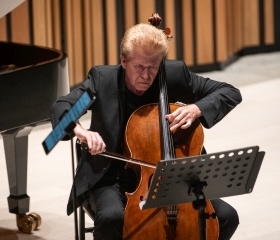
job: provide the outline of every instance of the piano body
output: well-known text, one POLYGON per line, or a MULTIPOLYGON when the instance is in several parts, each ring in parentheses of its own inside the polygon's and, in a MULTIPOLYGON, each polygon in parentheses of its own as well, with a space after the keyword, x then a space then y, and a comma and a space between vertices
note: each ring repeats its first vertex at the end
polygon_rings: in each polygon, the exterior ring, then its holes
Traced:
POLYGON ((36 125, 48 122, 49 118, 49 111, 51 106, 58 97, 67 94, 69 91, 68 70, 67 55, 61 51, 47 48, 28 45, 4 42, 0 42, 0 123, 0 132, 3 138, 10 193, 8 200, 9 212, 17 215, 17 225, 20 231, 31 233, 41 222, 40 215, 33 213, 28 215, 30 198, 27 194, 27 172, 28 150, 28 136, 31 131, 36 125))

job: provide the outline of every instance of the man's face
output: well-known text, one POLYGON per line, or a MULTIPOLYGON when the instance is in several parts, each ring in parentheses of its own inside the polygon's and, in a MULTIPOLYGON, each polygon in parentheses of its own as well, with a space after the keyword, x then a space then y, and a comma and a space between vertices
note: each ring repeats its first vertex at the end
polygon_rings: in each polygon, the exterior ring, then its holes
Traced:
POLYGON ((122 66, 125 70, 125 81, 128 88, 131 92, 137 95, 141 96, 152 84, 156 76, 162 59, 162 55, 148 55, 144 53, 141 49, 136 48, 130 56, 126 58, 121 57, 121 62, 122 66))

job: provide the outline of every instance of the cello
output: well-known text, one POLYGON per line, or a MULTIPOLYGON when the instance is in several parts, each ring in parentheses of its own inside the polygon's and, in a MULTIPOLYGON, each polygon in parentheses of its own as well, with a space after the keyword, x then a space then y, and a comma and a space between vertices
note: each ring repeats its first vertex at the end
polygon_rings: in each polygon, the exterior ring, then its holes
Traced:
MULTIPOLYGON (((164 117, 182 105, 179 104, 169 103, 165 75, 165 64, 163 59, 159 71, 159 103, 154 103, 142 106, 133 112, 128 121, 126 126, 124 146, 125 144, 125 155, 130 158, 148 162, 151 166, 146 166, 139 164, 133 164, 127 163, 126 167, 132 167, 137 177, 138 183, 136 190, 131 193, 126 193, 127 197, 127 201, 125 209, 123 236, 124 240, 134 240, 151 239, 184 240, 182 239, 194 240, 203 239, 200 233, 199 224, 198 210, 194 209, 192 203, 188 203, 150 209, 142 210, 139 207, 139 202, 146 199, 149 189, 149 185, 153 177, 154 169, 152 166, 155 166, 159 160, 172 159, 190 156, 200 155, 204 139, 202 126, 198 120, 194 121, 190 128, 184 130, 180 129, 172 134, 169 128, 169 123, 164 117)), ((207 219, 207 224, 206 231, 208 240, 213 240, 218 239, 219 229, 218 221, 216 217, 207 219)), ((159 25, 161 20, 157 14, 155 14, 149 19, 150 23, 159 25)), ((214 213, 214 209, 209 200, 206 200, 206 204, 205 208, 206 212, 214 213)), ((168 28, 165 33, 170 33, 168 28)))

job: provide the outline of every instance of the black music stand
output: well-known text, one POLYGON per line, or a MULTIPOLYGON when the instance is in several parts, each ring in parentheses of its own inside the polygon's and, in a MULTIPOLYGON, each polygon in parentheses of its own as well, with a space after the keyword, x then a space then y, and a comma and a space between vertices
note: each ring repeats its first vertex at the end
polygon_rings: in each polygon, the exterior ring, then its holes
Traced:
POLYGON ((149 189, 148 195, 146 200, 140 203, 140 209, 156 208, 185 203, 192 202, 194 208, 198 210, 200 235, 201 240, 206 240, 206 219, 212 216, 205 212, 206 199, 214 199, 244 194, 252 192, 255 183, 265 154, 264 152, 259 152, 259 146, 249 147, 222 152, 176 159, 168 160, 163 160, 158 163, 149 189))

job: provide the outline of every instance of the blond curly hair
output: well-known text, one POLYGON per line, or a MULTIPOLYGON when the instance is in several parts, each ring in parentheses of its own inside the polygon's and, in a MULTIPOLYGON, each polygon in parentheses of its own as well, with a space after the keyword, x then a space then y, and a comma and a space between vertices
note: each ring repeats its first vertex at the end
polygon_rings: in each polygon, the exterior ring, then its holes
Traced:
POLYGON ((135 47, 140 48, 147 54, 150 55, 158 54, 162 54, 162 57, 165 57, 168 51, 168 41, 166 36, 163 31, 151 25, 142 23, 133 26, 128 29, 125 33, 122 39, 120 47, 120 53, 121 57, 125 57, 125 58, 129 57, 135 47))

